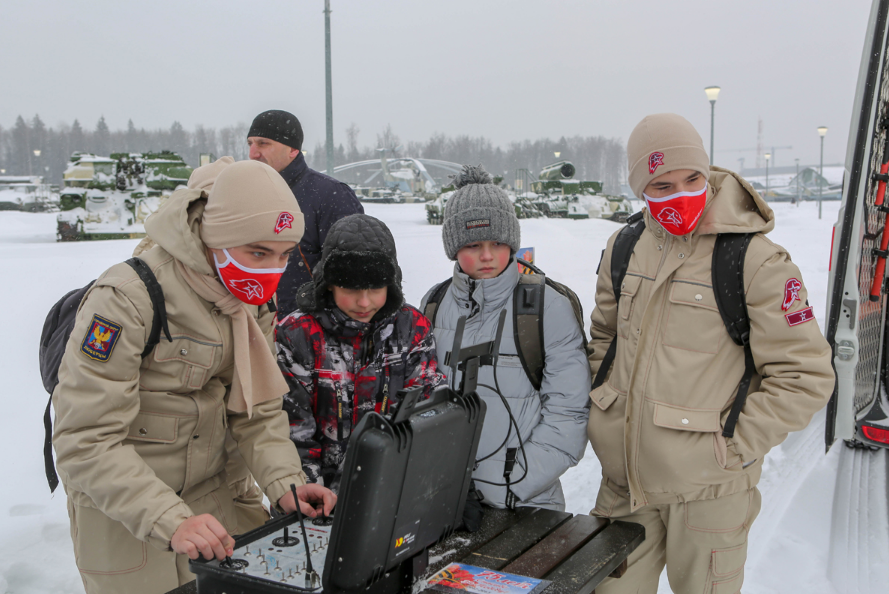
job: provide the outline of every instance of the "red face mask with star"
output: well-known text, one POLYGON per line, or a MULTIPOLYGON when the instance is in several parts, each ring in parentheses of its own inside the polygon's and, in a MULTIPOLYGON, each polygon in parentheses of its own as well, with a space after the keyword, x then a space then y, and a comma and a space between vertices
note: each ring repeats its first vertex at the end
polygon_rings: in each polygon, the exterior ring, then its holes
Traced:
POLYGON ((690 233, 696 226, 702 214, 706 204, 707 184, 699 191, 693 192, 679 192, 660 198, 653 198, 643 193, 650 213, 664 228, 668 232, 675 236, 681 236, 690 233))
POLYGON ((220 264, 214 254, 214 262, 220 278, 225 287, 236 297, 240 300, 251 305, 261 305, 269 301, 275 292, 285 268, 254 269, 246 267, 237 262, 226 249, 222 249, 226 257, 226 261, 220 264))

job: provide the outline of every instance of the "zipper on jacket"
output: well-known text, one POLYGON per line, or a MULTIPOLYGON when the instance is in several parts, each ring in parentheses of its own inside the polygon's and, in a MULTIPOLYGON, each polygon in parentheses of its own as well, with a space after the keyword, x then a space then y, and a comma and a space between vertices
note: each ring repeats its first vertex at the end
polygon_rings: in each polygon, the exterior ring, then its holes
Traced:
POLYGON ((382 398, 380 402, 379 413, 385 416, 389 401, 389 368, 387 365, 384 369, 382 393, 382 398))
POLYGON ((338 440, 341 441, 344 439, 343 429, 344 407, 346 404, 342 392, 340 381, 335 381, 334 386, 337 398, 337 430, 338 440))

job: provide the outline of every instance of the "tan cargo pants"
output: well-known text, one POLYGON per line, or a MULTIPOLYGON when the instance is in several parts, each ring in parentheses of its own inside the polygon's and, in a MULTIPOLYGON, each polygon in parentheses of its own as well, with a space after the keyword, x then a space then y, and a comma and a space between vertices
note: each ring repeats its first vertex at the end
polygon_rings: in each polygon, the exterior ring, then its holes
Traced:
POLYGON ((670 586, 674 594, 738 594, 741 590, 747 553, 747 536, 750 527, 760 511, 761 495, 756 488, 716 499, 661 505, 650 505, 631 513, 629 501, 625 494, 617 493, 603 484, 591 515, 642 524, 645 528, 645 540, 628 558, 628 570, 620 579, 608 578, 596 589, 596 594, 653 594, 657 592, 659 577, 665 565, 670 586))

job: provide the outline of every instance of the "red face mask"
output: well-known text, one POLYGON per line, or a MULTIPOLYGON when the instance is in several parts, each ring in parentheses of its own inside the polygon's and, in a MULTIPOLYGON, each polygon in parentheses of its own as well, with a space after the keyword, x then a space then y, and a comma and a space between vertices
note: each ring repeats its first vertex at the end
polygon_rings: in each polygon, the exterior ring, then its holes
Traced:
POLYGON ((690 233, 696 226, 702 214, 706 204, 707 184, 702 190, 695 192, 680 192, 661 198, 653 198, 643 193, 650 213, 664 228, 668 232, 675 236, 681 236, 690 233))
POLYGON ((261 305, 269 301, 275 292, 285 268, 277 269, 254 269, 245 267, 238 263, 229 253, 227 249, 223 249, 226 259, 224 263, 220 264, 214 254, 214 262, 221 280, 227 289, 240 300, 251 305, 261 305))

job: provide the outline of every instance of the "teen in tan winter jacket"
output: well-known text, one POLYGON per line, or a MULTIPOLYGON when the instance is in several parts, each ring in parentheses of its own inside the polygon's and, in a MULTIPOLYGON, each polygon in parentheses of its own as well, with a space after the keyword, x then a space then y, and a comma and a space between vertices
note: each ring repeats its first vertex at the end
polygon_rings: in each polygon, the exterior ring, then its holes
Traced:
POLYGON ((800 272, 784 249, 764 237, 775 225, 773 212, 752 187, 733 172, 710 166, 699 135, 685 119, 673 114, 657 114, 646 118, 635 128, 627 144, 631 185, 638 196, 646 198, 645 229, 634 249, 617 304, 611 281, 611 254, 616 234, 610 238, 600 267, 589 349, 590 368, 594 377, 613 338, 617 334, 617 353, 606 382, 592 392, 588 436, 602 464, 603 478, 593 515, 644 524, 647 539, 630 557, 629 572, 620 579, 609 579, 600 586, 601 592, 655 592, 665 563, 673 592, 740 592, 746 558, 748 529, 759 512, 760 494, 756 488, 765 455, 791 432, 802 429, 830 397, 834 382, 829 347, 813 317, 800 272), (721 432, 745 369, 744 349, 731 341, 717 307, 711 277, 713 250, 718 233, 753 233, 744 264, 744 285, 750 325, 750 341, 756 372, 732 439, 721 432))
MULTIPOLYGON (((120 263, 104 273, 83 300, 59 372, 59 383, 52 397, 57 419, 53 441, 58 457, 58 469, 67 494, 76 561, 87 592, 162 593, 194 579, 187 566, 188 558, 230 555, 237 516, 226 476, 225 438, 229 432, 248 467, 269 499, 287 512, 296 508, 288 487, 295 483, 300 501, 322 502, 328 512, 336 499, 324 488, 306 484, 297 453, 288 436, 288 422, 280 403, 287 388, 268 345, 274 318, 267 305, 287 258, 302 234, 302 217, 287 186, 273 169, 256 161, 231 164, 220 173, 209 195, 199 189, 178 190, 164 207, 146 222, 146 232, 158 244, 140 256, 155 274, 163 290, 172 342, 163 339, 147 357, 141 357, 153 318, 152 304, 144 284, 129 266, 120 263)), ((314 517, 312 505, 301 503, 303 511, 314 517)))

